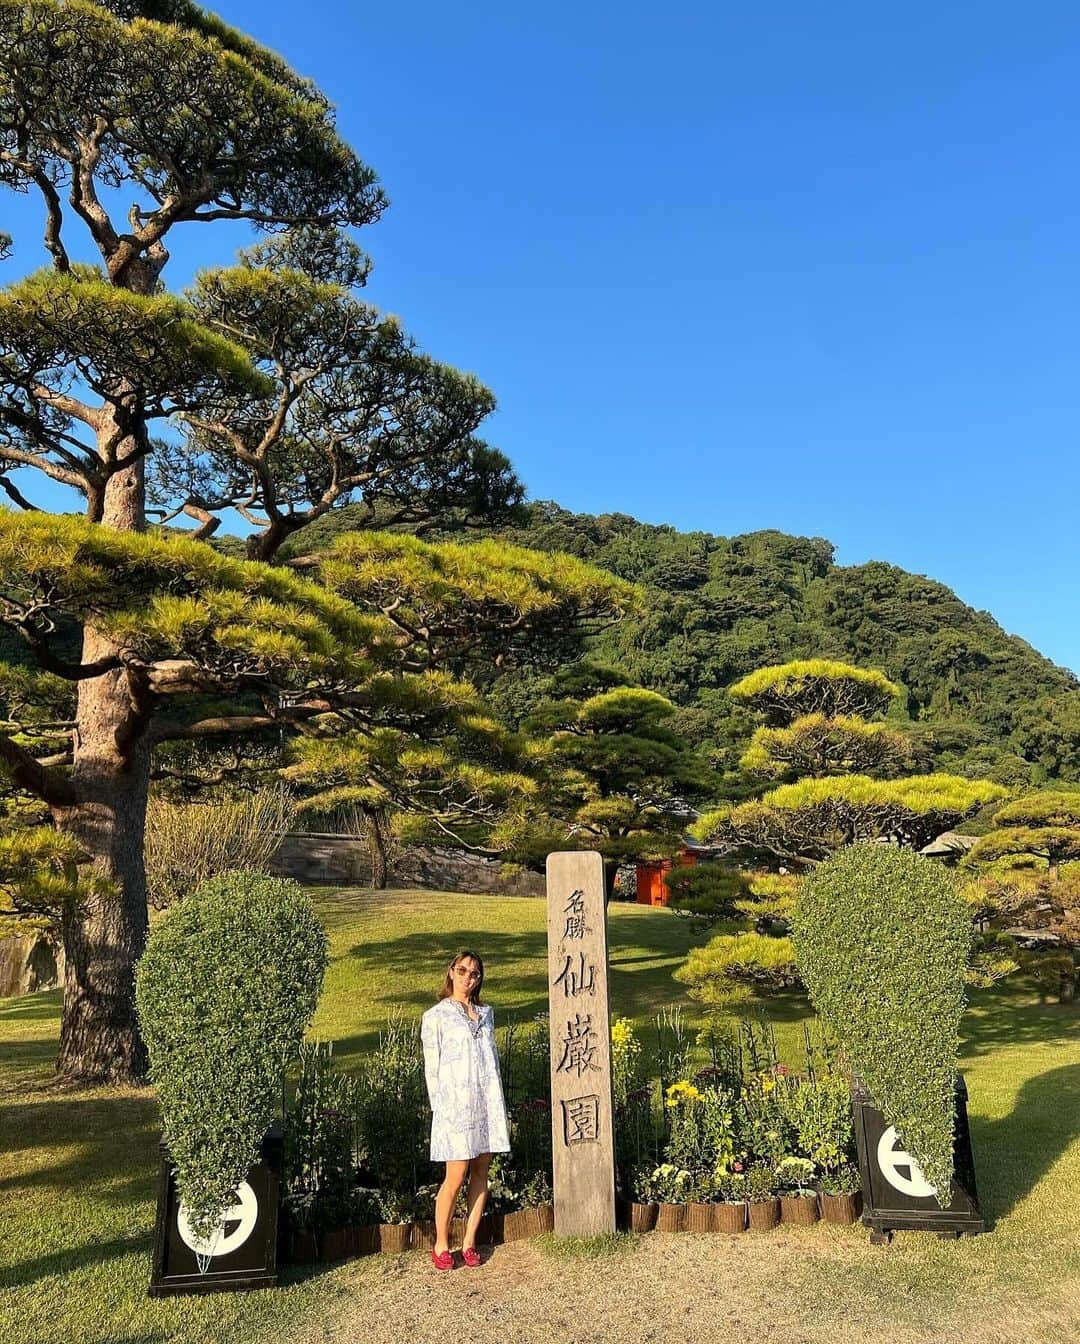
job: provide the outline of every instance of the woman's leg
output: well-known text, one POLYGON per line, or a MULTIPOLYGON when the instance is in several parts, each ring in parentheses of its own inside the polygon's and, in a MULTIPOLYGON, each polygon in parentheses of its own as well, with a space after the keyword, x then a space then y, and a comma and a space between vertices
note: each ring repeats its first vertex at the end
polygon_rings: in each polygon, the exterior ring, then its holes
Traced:
POLYGON ((435 1206, 435 1222, 436 1228, 435 1249, 436 1253, 445 1252, 449 1249, 449 1229, 455 1203, 459 1192, 464 1181, 470 1165, 467 1160, 446 1161, 446 1170, 444 1179, 437 1194, 435 1206))
POLYGON ((475 1157, 469 1162, 468 1183, 466 1198, 468 1211, 466 1225, 461 1249, 474 1248, 480 1220, 483 1214, 488 1191, 488 1175, 491 1158, 490 1152, 475 1157))

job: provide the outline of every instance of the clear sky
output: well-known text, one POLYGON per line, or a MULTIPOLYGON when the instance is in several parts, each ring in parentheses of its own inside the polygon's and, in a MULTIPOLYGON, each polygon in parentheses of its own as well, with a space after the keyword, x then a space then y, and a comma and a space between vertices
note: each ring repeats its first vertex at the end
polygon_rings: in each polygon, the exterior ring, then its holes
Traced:
MULTIPOLYGON (((579 3, 349 4, 341 0, 227 0, 218 12, 311 75, 337 104, 342 133, 382 177, 393 208, 360 238, 377 263, 368 297, 398 314, 430 353, 481 375, 501 401, 486 436, 510 455, 533 497, 728 535, 766 527, 831 538, 841 564, 879 558, 941 580, 1058 662, 1080 670, 1076 530, 1080 404, 1080 9, 1070 0, 910 0, 905 6, 831 0, 654 5, 579 3)), ((174 242, 170 285, 246 241, 237 230, 190 225, 174 242)), ((43 259, 26 205, 0 196, 0 218, 21 244, 8 276, 43 259)))

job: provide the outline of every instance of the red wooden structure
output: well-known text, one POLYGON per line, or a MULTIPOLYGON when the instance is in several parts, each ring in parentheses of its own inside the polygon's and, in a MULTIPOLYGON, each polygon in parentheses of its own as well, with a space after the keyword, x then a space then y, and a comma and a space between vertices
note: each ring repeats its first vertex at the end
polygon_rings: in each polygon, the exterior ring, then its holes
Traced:
POLYGON ((697 855, 685 848, 673 859, 669 859, 641 862, 636 865, 636 903, 657 906, 668 906, 669 895, 664 879, 674 866, 687 866, 697 863, 697 855))

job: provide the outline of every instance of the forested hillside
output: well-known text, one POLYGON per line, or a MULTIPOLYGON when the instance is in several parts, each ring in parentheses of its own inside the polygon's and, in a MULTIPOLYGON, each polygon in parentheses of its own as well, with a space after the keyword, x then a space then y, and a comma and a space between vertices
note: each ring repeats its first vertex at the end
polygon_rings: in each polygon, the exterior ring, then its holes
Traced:
MULTIPOLYGON (((1053 665, 1022 639, 1007 634, 989 613, 972 610, 944 585, 880 561, 850 567, 836 566, 829 541, 763 531, 730 538, 641 523, 625 515, 577 515, 544 501, 527 507, 522 525, 499 534, 529 547, 570 552, 647 588, 648 614, 605 631, 593 639, 592 656, 671 698, 681 707, 680 728, 694 740, 714 743, 718 763, 733 769, 751 728, 743 713, 729 701, 724 687, 761 665, 819 656, 882 669, 907 689, 906 704, 898 711, 912 721, 927 764, 973 776, 989 776, 1008 784, 1038 783, 1048 778, 1080 779, 1080 683, 1071 672, 1053 665)), ((512 717, 531 700, 529 680, 510 674, 495 690, 496 698, 512 717)), ((304 534, 304 548, 317 549, 331 533, 349 529, 348 507, 328 516, 304 534)))

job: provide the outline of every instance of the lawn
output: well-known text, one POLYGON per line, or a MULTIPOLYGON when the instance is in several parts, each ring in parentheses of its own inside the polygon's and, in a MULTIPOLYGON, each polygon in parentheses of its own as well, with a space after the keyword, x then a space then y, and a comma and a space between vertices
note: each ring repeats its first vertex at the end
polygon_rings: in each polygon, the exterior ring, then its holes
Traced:
MULTIPOLYGON (((462 1317, 478 1340, 510 1337, 499 1322, 500 1292, 523 1304, 512 1338, 540 1338, 558 1328, 558 1318, 542 1318, 551 1276, 572 1277, 601 1294, 616 1264, 625 1292, 620 1310, 650 1312, 659 1292, 686 1296, 687 1325, 706 1299, 740 1303, 740 1331, 791 1341, 833 1337, 993 1342, 1019 1336, 1033 1344, 1055 1344, 1080 1332, 1080 1032, 1076 1010, 1041 1002, 1022 985, 976 995, 966 1020, 962 1063, 969 1087, 973 1141, 984 1209, 994 1234, 954 1244, 909 1234, 884 1250, 867 1246, 864 1232, 821 1228, 725 1242, 657 1237, 629 1250, 567 1264, 531 1247, 506 1247, 501 1270, 461 1300, 462 1317)), ((380 1260, 291 1275, 281 1292, 151 1302, 147 1297, 157 1135, 154 1097, 146 1090, 61 1091, 50 1082, 60 997, 52 993, 0 1001, 0 1282, 0 1335, 5 1344, 34 1344, 63 1335, 91 1344, 162 1344, 166 1341, 345 1339, 392 1337, 393 1311, 422 1322, 426 1308, 409 1296, 431 1292, 418 1258, 405 1257, 398 1272, 380 1260)), ((313 1032, 334 1042, 345 1066, 362 1056, 390 1011, 417 1014, 430 1004, 450 952, 474 945, 487 960, 487 994, 501 1022, 545 1009, 544 908, 538 900, 416 892, 319 892, 315 896, 330 935, 332 962, 313 1032)), ((686 1001, 671 975, 690 941, 687 926, 668 912, 621 905, 611 908, 611 986, 614 1011, 646 1023, 663 1006, 686 1001)), ((773 1009, 782 1054, 797 1064, 805 1005, 794 996, 773 1009)))

